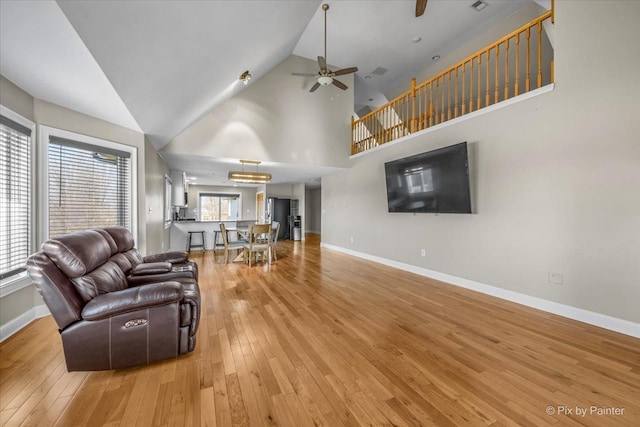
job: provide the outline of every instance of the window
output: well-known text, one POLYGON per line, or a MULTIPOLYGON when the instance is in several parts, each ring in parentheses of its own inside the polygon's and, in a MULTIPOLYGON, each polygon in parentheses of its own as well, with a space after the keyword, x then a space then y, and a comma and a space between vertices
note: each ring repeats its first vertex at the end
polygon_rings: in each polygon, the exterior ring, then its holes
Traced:
POLYGON ((134 234, 135 218, 135 183, 135 148, 111 142, 48 128, 43 133, 42 139, 47 143, 47 189, 46 204, 48 211, 46 229, 48 238, 80 230, 117 225, 129 228, 134 234))
POLYGON ((3 107, 0 111, 0 283, 5 284, 17 278, 24 277, 26 269, 26 259, 31 254, 33 235, 32 210, 32 163, 33 153, 31 137, 34 124, 3 107))
POLYGON ((204 193, 199 193, 198 206, 199 204, 199 221, 225 221, 238 219, 240 195, 236 194, 204 193))
POLYGON ((171 203, 172 191, 172 182, 170 177, 166 173, 164 176, 164 221, 165 229, 170 228, 172 221, 172 214, 173 212, 171 203))

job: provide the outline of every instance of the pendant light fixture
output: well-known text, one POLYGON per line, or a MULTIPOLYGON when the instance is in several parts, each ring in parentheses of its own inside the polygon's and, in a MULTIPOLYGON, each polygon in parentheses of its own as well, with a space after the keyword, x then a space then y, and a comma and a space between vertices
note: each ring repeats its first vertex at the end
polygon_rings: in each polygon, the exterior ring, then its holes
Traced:
POLYGON ((228 174, 228 179, 235 182, 246 183, 267 183, 271 181, 271 174, 258 171, 258 165, 262 162, 251 160, 240 160, 242 167, 242 171, 230 171, 228 174), (254 172, 244 170, 245 164, 252 164, 256 165, 256 171, 254 172))

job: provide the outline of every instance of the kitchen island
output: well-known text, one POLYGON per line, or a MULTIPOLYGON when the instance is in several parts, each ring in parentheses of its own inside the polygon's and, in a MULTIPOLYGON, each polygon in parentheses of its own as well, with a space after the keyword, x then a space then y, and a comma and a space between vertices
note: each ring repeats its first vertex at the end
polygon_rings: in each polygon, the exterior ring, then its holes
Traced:
MULTIPOLYGON (((228 230, 232 230, 236 228, 245 228, 257 222, 256 220, 214 221, 198 221, 185 219, 187 220, 173 220, 170 231, 170 250, 187 250, 187 237, 189 231, 197 232, 204 231, 205 237, 204 246, 205 250, 213 250, 215 245, 214 240, 215 232, 220 230, 220 224, 223 223, 228 230)), ((199 242, 200 235, 194 235, 192 239, 197 239, 196 244, 199 242)), ((218 244, 222 244, 222 241, 218 241, 218 244)))

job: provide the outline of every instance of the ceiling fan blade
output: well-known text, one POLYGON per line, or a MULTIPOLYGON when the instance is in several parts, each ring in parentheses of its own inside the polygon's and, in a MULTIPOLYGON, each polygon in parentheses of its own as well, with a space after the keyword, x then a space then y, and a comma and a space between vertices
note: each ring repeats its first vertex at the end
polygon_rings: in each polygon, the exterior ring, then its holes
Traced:
POLYGON ((333 79, 332 84, 343 90, 346 90, 348 87, 346 85, 339 81, 335 79, 333 79))
POLYGON ((322 56, 318 56, 318 58, 317 58, 320 69, 321 70, 323 71, 327 69, 326 62, 325 58, 322 56))
POLYGON ((312 73, 291 73, 291 75, 296 76, 314 77, 317 76, 316 74, 312 73))
POLYGON ((313 92, 317 90, 320 86, 320 83, 316 82, 311 88, 309 92, 313 92))
POLYGON ((422 16, 424 14, 427 4, 427 0, 416 0, 415 16, 418 17, 422 16))
POLYGON ((338 70, 333 73, 333 75, 338 76, 347 74, 354 73, 358 71, 358 68, 356 67, 350 67, 352 68, 347 68, 338 70))

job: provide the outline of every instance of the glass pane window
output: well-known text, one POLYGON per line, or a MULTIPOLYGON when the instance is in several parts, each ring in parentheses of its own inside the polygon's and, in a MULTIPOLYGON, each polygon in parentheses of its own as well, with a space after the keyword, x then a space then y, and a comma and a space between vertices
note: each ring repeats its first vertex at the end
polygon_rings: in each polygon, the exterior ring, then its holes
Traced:
POLYGON ((48 154, 49 156, 48 179, 49 231, 49 238, 75 231, 117 225, 131 229, 131 193, 131 164, 130 153, 110 149, 51 136, 49 140, 48 154))
POLYGON ((199 198, 199 221, 230 221, 238 219, 240 195, 236 194, 231 195, 227 194, 205 193, 200 193, 199 198))
POLYGON ((32 130, 4 116, 0 116, 0 280, 16 275, 26 270, 26 260, 31 251, 32 228, 31 219, 32 206, 31 181, 31 166, 32 160, 31 137, 32 130))

